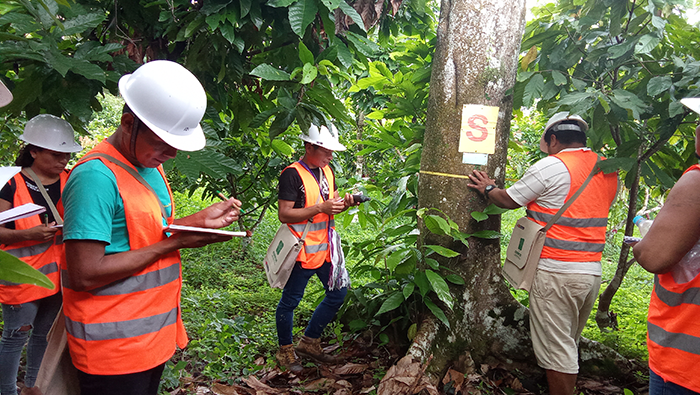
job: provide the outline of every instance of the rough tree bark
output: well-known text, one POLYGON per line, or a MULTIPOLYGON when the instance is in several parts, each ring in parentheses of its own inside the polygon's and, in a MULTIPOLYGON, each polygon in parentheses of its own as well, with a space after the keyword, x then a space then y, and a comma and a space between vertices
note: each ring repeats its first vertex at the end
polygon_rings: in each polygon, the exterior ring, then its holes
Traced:
MULTIPOLYGON (((500 0, 442 0, 436 51, 434 58, 419 185, 419 207, 440 209, 459 225, 461 230, 468 233, 486 229, 500 230, 500 216, 494 216, 477 224, 469 214, 474 211, 482 211, 488 203, 479 195, 466 187, 468 180, 460 176, 469 175, 475 166, 461 163, 462 154, 458 152, 462 104, 478 104, 500 107, 496 133, 496 153, 489 156, 488 164, 483 168, 502 185, 504 179, 513 99, 506 93, 514 84, 525 18, 525 0, 507 2, 500 0), (449 173, 456 176, 440 176, 423 172, 449 173)), ((421 243, 439 244, 460 252, 460 257, 442 260, 440 264, 460 274, 467 283, 462 286, 450 286, 455 308, 448 315, 449 329, 433 318, 426 318, 421 324, 408 354, 421 363, 428 363, 427 372, 435 383, 449 366, 464 370, 475 364, 501 364, 531 374, 539 373, 530 342, 528 310, 512 297, 500 273, 500 248, 498 240, 471 238, 468 248, 449 239, 429 233, 423 227, 421 243)), ((609 351, 601 351, 594 342, 582 342, 596 346, 588 352, 580 352, 594 360, 604 358, 609 351)), ((626 361, 613 353, 606 361, 625 369, 629 367, 626 361)))

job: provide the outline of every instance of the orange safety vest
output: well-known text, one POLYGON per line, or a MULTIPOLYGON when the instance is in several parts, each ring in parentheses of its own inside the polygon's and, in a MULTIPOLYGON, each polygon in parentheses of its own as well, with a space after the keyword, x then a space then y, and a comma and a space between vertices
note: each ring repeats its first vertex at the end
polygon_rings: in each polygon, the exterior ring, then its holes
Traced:
MULTIPOLYGON (((301 249, 297 259, 305 269, 315 269, 321 267, 326 261, 330 262, 330 251, 328 239, 329 227, 335 229, 333 216, 323 213, 318 213, 312 219, 305 241, 304 248, 301 249)), ((321 194, 319 184, 314 175, 309 172, 303 165, 298 162, 293 162, 289 167, 296 169, 302 180, 306 198, 305 207, 309 207, 316 204, 321 194)), ((335 189, 333 173, 329 166, 324 166, 322 171, 329 185, 329 194, 332 199, 335 189)), ((293 234, 300 238, 303 234, 307 221, 287 224, 293 234)), ((325 201, 322 195, 321 202, 325 201)))
MULTIPOLYGON (((687 283, 679 284, 675 282, 672 272, 654 275, 654 286, 650 300, 647 325, 648 329, 647 340, 649 355, 649 368, 665 380, 669 381, 696 392, 700 392, 700 376, 694 368, 700 364, 700 322, 698 318, 700 314, 700 274, 687 283)), ((693 165, 687 171, 700 171, 700 165, 693 165)))
MULTIPOLYGON (((606 174, 599 172, 594 176, 581 194, 567 210, 547 232, 544 247, 540 257, 569 262, 595 262, 601 260, 604 247, 609 210, 617 191, 617 173, 606 174)), ((554 155, 565 164, 570 175, 571 185, 566 200, 570 199, 585 181, 593 168, 598 157, 596 153, 589 151, 566 151, 554 155)), ((533 201, 527 205, 527 216, 531 219, 543 226, 558 212, 558 208, 545 208, 533 201)))
MULTIPOLYGON (((180 311, 180 297, 182 282, 180 255, 178 250, 164 255, 144 269, 128 277, 89 291, 76 291, 71 288, 69 276, 65 272, 63 278, 64 308, 70 353, 74 366, 84 372, 97 375, 120 375, 146 371, 166 362, 174 353, 177 346, 184 348, 188 341, 180 311)), ((126 222, 131 250, 143 248, 165 239, 161 212, 157 197, 124 169, 108 160, 101 158, 88 158, 101 160, 115 175, 120 195, 123 199, 126 222)), ((110 155, 136 170, 108 141, 103 141, 87 154, 102 153, 110 155)), ((173 198, 162 167, 157 168, 165 181, 172 203, 173 198)), ((174 205, 167 223, 173 223, 174 205)), ((76 167, 86 162, 83 158, 76 167)))
MULTIPOLYGON (((52 281, 56 288, 52 290, 29 284, 19 284, 0 280, 0 303, 12 305, 26 303, 44 298, 59 293, 59 269, 65 259, 62 232, 59 230, 52 240, 46 241, 28 240, 7 245, 3 243, 0 248, 30 265, 44 274, 52 281)), ((22 175, 18 173, 13 177, 16 185, 14 200, 15 207, 28 203, 34 203, 22 175)), ((41 215, 37 214, 26 218, 15 220, 15 229, 19 230, 31 228, 42 224, 41 215)), ((60 191, 62 192, 68 177, 67 172, 60 173, 60 191)), ((61 200, 56 205, 59 215, 63 216, 63 206, 61 200)))

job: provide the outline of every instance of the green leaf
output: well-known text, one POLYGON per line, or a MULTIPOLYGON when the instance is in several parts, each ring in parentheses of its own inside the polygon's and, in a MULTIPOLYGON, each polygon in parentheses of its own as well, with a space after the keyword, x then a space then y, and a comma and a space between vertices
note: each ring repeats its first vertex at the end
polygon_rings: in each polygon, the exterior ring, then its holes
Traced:
POLYGON ((449 225, 446 220, 441 217, 437 215, 428 215, 423 218, 425 224, 429 231, 436 234, 441 235, 449 235, 451 230, 449 225))
POLYGON ((290 111, 286 109, 282 109, 276 116, 270 127, 269 134, 270 139, 272 140, 279 135, 285 132, 295 119, 295 110, 290 111))
POLYGON ((287 7, 291 5, 297 1, 298 0, 270 0, 265 4, 271 7, 280 8, 287 7))
POLYGON ((445 280, 457 285, 464 285, 465 283, 464 279, 460 276, 455 274, 450 274, 446 276, 445 275, 445 280))
POLYGON ((306 46, 303 42, 299 42, 299 58, 303 64, 307 64, 308 63, 313 65, 314 63, 314 58, 313 54, 306 46))
POLYGON ((425 247, 437 253, 442 256, 449 258, 455 257, 460 255, 459 253, 452 250, 448 248, 438 245, 425 245, 425 247))
POLYGON ((308 26, 315 18, 318 8, 315 0, 299 0, 290 7, 289 6, 288 16, 292 31, 300 37, 303 37, 305 31, 308 26))
POLYGON ((542 95, 542 92, 544 88, 544 77, 539 73, 534 75, 526 85, 525 90, 523 96, 523 101, 524 105, 529 106, 534 105, 535 99, 539 99, 542 95))
POLYGON ((437 260, 430 258, 426 258, 425 261, 425 263, 429 265, 433 270, 438 270, 440 266, 439 262, 437 260))
POLYGON ((281 81, 290 81, 290 75, 286 72, 282 70, 276 68, 268 64, 261 64, 251 71, 250 74, 261 78, 264 80, 281 81))
POLYGON ((451 310, 453 306, 453 299, 451 294, 449 290, 449 287, 445 280, 440 275, 433 271, 428 268, 425 272, 428 279, 433 289, 436 293, 439 299, 448 306, 451 310))
POLYGON ((219 30, 224 38, 231 44, 235 41, 236 37, 235 28, 230 22, 226 21, 225 21, 219 26, 219 30))
POLYGON ((73 35, 81 33, 94 28, 100 24, 106 17, 104 13, 88 13, 90 14, 79 15, 64 22, 63 23, 63 28, 62 35, 73 35))
POLYGON ((4 251, 0 250, 0 280, 18 284, 31 284, 43 287, 49 289, 53 289, 56 287, 48 277, 31 266, 12 255, 4 251))
MULTIPOLYGON (((407 332, 407 336, 410 342, 411 341, 415 338, 415 337, 417 333, 417 324, 415 323, 413 323, 409 328, 407 332)), ((629 395, 634 395, 630 393, 629 395)))
POLYGON ((448 328, 450 328, 449 322, 446 316, 442 310, 437 305, 428 298, 424 297, 423 302, 435 316, 448 328))
POLYGON ((564 74, 556 70, 552 71, 552 77, 555 84, 555 85, 560 86, 566 84, 568 80, 564 74))
POLYGON ((500 215, 510 210, 503 208, 501 208, 493 204, 488 205, 483 211, 484 214, 493 215, 500 215))
POLYGON ((403 288, 402 292, 405 299, 408 299, 413 293, 415 289, 415 283, 411 282, 408 282, 403 288))
POLYGON ((389 311, 391 311, 399 307, 405 300, 403 294, 400 292, 395 292, 389 296, 383 303, 379 310, 374 316, 378 316, 389 311))
POLYGON ((275 108, 268 110, 262 112, 255 115, 253 119, 248 126, 249 128, 254 129, 259 127, 273 115, 277 113, 280 109, 279 107, 275 107, 275 108))
POLYGON ((275 151, 285 156, 290 157, 294 152, 294 150, 290 145, 283 141, 278 139, 274 139, 271 141, 271 145, 275 151))
POLYGON ((300 82, 302 84, 307 84, 312 82, 316 77, 318 73, 318 71, 316 67, 311 63, 306 63, 303 67, 303 76, 300 82))
POLYGON ((673 86, 673 82, 671 77, 666 75, 667 76, 657 76, 650 79, 647 85, 647 94, 653 97, 665 92, 666 92, 673 86))
POLYGON ((366 29, 364 25, 362 18, 358 12, 351 6, 344 1, 339 1, 339 8, 357 24, 362 30, 366 32, 366 29))
POLYGON ((648 34, 641 37, 637 43, 635 47, 635 54, 646 54, 650 52, 659 45, 661 40, 656 35, 648 34))
POLYGON ((471 211, 471 216, 478 222, 484 221, 484 220, 488 219, 488 215, 482 212, 474 211, 472 213, 471 211))

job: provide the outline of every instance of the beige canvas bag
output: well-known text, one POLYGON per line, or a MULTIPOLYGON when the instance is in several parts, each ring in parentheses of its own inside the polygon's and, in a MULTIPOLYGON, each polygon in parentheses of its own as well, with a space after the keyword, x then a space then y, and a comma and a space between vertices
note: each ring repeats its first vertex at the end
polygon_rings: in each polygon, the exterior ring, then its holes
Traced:
POLYGON ((48 344, 42 362, 35 385, 40 389, 43 395, 74 395, 80 393, 77 374, 77 370, 72 363, 67 344, 67 333, 65 325, 65 317, 61 308, 47 336, 48 344))
MULTIPOLYGON (((269 285, 273 288, 283 289, 288 281, 297 258, 305 242, 305 238, 307 234, 312 220, 309 218, 301 238, 299 238, 292 233, 287 224, 282 224, 278 230, 273 240, 268 248, 263 264, 267 277, 269 285)), ((320 193, 316 203, 320 202, 320 193)))
POLYGON ((529 291, 536 273, 539 259, 546 239, 546 233, 580 195, 593 177, 600 169, 598 165, 600 159, 599 157, 590 174, 578 190, 552 218, 546 225, 542 226, 526 217, 521 218, 517 221, 510 239, 506 254, 506 259, 502 268, 503 275, 514 288, 529 291))

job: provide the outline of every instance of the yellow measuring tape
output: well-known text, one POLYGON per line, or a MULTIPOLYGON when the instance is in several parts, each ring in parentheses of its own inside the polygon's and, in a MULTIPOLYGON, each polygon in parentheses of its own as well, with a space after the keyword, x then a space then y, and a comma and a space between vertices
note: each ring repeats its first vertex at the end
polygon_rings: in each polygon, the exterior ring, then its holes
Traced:
POLYGON ((420 170, 420 173, 425 174, 431 175, 448 177, 465 179, 469 179, 469 176, 465 175, 447 174, 449 173, 434 172, 430 171, 420 170))

